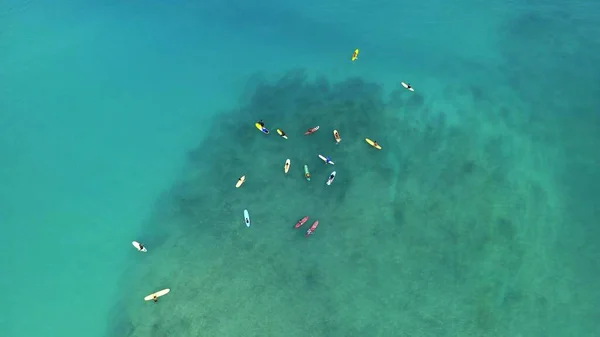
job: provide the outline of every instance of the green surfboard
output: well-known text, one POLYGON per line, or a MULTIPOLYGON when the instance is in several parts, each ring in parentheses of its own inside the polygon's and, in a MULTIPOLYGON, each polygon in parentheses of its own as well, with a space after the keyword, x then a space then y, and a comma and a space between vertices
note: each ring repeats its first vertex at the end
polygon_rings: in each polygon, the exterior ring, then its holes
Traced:
POLYGON ((304 165, 305 179, 306 177, 307 181, 310 181, 310 173, 308 169, 308 166, 306 165, 304 165))

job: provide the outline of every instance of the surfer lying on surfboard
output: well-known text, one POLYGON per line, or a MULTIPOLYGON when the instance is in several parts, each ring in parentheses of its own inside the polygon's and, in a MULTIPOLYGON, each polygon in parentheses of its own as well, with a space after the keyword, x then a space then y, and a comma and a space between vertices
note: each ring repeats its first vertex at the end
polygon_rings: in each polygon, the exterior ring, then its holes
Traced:
POLYGON ((316 127, 309 128, 304 134, 304 135, 308 135, 313 133, 317 131, 319 128, 319 126, 314 126, 316 127))
POLYGON ((305 179, 306 177, 307 181, 310 181, 310 173, 307 165, 304 165, 305 179))
POLYGON ((277 132, 282 138, 287 139, 288 139, 288 138, 285 132, 282 130, 278 128, 279 129, 276 129, 277 132))
POLYGON ((305 235, 305 237, 308 237, 313 234, 313 233, 316 229, 319 223, 319 222, 317 219, 307 231, 305 235))

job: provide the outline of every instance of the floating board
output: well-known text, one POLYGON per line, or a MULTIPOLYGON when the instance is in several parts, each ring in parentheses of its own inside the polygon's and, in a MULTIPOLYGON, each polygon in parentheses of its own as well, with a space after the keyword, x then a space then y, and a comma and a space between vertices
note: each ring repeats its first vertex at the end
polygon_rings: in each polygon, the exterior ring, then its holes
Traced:
POLYGON ((269 134, 270 133, 268 129, 262 126, 257 122, 256 124, 255 122, 255 126, 257 129, 265 134, 269 134))
POLYGON ((136 241, 132 241, 132 245, 139 251, 143 252, 147 252, 147 250, 145 246, 143 249, 140 249, 141 246, 139 245, 141 244, 136 241))
POLYGON ((245 175, 244 175, 242 176, 238 179, 238 180, 236 184, 236 188, 238 188, 244 183, 246 179, 245 175))
POLYGON ((312 235, 318 226, 319 225, 319 221, 317 219, 306 232, 305 235, 305 237, 312 235))
POLYGON ((290 159, 288 159, 285 161, 284 168, 284 173, 287 174, 289 170, 291 163, 290 159))
POLYGON ((282 138, 287 139, 288 139, 287 135, 280 129, 276 129, 277 132, 282 138))
POLYGON ((244 210, 244 222, 248 228, 251 224, 249 214, 247 210, 244 210))
POLYGON ((307 216, 306 216, 301 219, 295 224, 294 228, 298 228, 302 226, 302 225, 308 221, 309 217, 307 216))
POLYGON ((414 90, 411 86, 409 89, 409 85, 407 83, 403 82, 401 82, 401 85, 405 88, 411 91, 415 91, 414 90))
POLYGON ((157 298, 165 295, 169 293, 170 291, 171 290, 167 288, 151 294, 144 297, 145 302, 146 301, 153 300, 155 296, 157 298))
POLYGON ((371 140, 367 138, 365 139, 368 144, 380 150, 382 149, 380 145, 379 144, 375 145, 374 141, 371 140))
POLYGON ((307 181, 310 181, 310 173, 307 165, 304 165, 305 179, 306 177, 307 181))
POLYGON ((338 143, 342 140, 341 139, 340 136, 337 130, 334 130, 333 132, 334 138, 337 144, 338 143))
POLYGON ((355 49, 355 50, 352 55, 351 60, 353 63, 358 57, 359 53, 359 49, 355 49))
POLYGON ((320 126, 315 126, 315 127, 308 129, 304 134, 304 135, 308 135, 313 133, 317 131, 318 129, 319 131, 320 126))
POLYGON ((336 171, 333 171, 328 179, 326 183, 327 185, 331 185, 331 184, 334 180, 336 175, 336 171))
MULTIPOLYGON (((327 163, 327 158, 319 154, 320 155, 318 155, 320 159, 327 163)), ((329 163, 329 164, 334 165, 335 163, 330 160, 329 163)))

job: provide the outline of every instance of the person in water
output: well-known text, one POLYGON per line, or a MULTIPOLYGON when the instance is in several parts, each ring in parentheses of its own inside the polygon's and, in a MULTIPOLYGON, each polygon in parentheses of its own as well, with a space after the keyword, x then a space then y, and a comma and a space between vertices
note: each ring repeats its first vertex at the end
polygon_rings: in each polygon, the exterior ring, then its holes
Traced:
POLYGON ((257 122, 261 127, 264 127, 264 123, 262 119, 257 122))

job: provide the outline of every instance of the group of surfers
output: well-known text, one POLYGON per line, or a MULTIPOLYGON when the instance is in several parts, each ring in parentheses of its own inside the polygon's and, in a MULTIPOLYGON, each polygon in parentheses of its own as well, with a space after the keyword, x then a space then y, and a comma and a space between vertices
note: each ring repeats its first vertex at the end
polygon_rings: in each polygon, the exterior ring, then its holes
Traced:
MULTIPOLYGON (((318 127, 311 128, 306 131, 305 134, 306 135, 310 134, 316 131, 320 127, 316 126, 318 127)), ((255 123, 259 125, 263 128, 265 128, 265 125, 262 119, 258 121, 255 123)), ((280 136, 284 138, 287 138, 287 136, 285 132, 283 130, 279 129, 278 129, 280 132, 280 136)), ((332 163, 331 162, 330 158, 328 157, 327 157, 325 162, 328 164, 332 163)), ((373 146, 377 147, 379 145, 377 141, 373 141, 373 146)), ((310 176, 306 177, 309 178, 310 176)))

